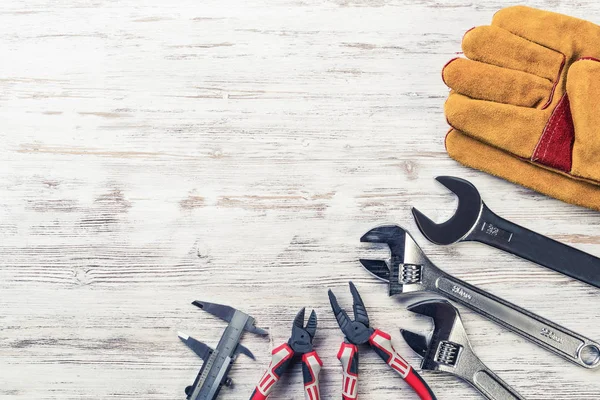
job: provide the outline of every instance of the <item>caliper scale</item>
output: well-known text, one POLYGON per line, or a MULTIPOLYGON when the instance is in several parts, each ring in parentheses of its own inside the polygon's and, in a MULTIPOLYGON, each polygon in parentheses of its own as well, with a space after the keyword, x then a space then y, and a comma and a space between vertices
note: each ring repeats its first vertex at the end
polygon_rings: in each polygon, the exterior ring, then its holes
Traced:
POLYGON ((179 333, 179 338, 204 361, 202 366, 193 384, 185 389, 188 400, 210 400, 215 399, 223 385, 232 386, 232 381, 227 375, 240 352, 253 359, 256 359, 249 349, 239 343, 244 330, 260 335, 269 335, 266 331, 255 326, 255 320, 250 316, 229 306, 201 301, 194 301, 192 304, 207 312, 220 318, 229 323, 215 349, 183 333, 179 333))

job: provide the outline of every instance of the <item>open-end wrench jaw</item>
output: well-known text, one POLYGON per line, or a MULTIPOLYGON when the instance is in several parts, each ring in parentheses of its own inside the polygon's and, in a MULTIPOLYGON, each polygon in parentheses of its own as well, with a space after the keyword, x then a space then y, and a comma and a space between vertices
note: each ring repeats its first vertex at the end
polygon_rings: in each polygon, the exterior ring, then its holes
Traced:
POLYGON ((467 181, 456 177, 446 176, 440 176, 435 179, 458 196, 458 206, 456 212, 450 219, 443 223, 437 224, 427 217, 416 208, 412 209, 413 216, 420 230, 425 237, 432 242, 437 244, 444 245, 455 243, 469 234, 476 225, 484 206, 480 194, 474 185, 467 181))

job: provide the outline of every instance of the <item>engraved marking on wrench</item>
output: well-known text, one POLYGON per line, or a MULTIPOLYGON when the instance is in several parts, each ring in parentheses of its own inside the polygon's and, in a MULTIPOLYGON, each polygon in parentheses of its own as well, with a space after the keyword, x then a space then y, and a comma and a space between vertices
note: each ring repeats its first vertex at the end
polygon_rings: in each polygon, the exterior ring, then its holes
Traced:
POLYGON ((551 339, 557 342, 562 344, 564 342, 563 338, 559 336, 554 332, 549 329, 542 327, 540 333, 543 336, 551 339))
POLYGON ((551 346, 554 351, 560 352, 578 360, 578 351, 586 343, 581 339, 574 335, 570 336, 550 326, 543 320, 535 319, 523 314, 517 309, 505 304, 498 303, 493 298, 487 297, 485 293, 480 293, 474 292, 452 279, 447 277, 440 277, 437 281, 436 287, 443 293, 450 295, 454 300, 473 307, 475 310, 491 317, 500 323, 505 323, 505 326, 514 331, 523 333, 536 338, 540 341, 551 346), (506 321, 512 318, 517 318, 509 323, 506 321))
MULTIPOLYGON (((562 344, 564 343, 564 339, 553 331, 543 326, 540 330, 540 335, 556 342, 562 344)), ((465 289, 458 285, 454 284, 451 289, 453 293, 463 298, 468 300, 472 300, 473 296, 465 289)))
POLYGON ((472 295, 459 286, 458 285, 454 285, 452 288, 452 292, 466 299, 471 300, 472 300, 472 295))
POLYGON ((490 236, 496 238, 500 238, 506 240, 506 242, 510 243, 513 237, 513 233, 502 229, 492 224, 487 222, 482 223, 481 231, 490 236))

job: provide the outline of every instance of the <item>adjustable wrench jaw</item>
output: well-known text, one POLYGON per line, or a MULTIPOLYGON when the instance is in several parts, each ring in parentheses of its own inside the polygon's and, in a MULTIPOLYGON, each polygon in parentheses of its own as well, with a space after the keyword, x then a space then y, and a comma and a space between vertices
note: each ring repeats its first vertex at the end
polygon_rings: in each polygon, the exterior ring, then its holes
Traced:
POLYGON ((435 179, 455 194, 458 198, 458 206, 454 215, 448 220, 440 224, 436 224, 417 209, 413 208, 412 210, 414 218, 421 232, 427 239, 436 244, 447 245, 458 242, 466 238, 473 230, 477 225, 485 208, 486 208, 476 187, 467 181, 459 178, 448 176, 440 176, 435 179))
POLYGON ((433 320, 434 328, 428 341, 424 336, 405 330, 401 330, 402 335, 413 350, 422 357, 422 368, 435 371, 442 371, 454 374, 467 379, 466 370, 473 361, 474 355, 459 314, 457 309, 446 300, 426 300, 414 304, 408 307, 409 311, 429 317, 433 320))
POLYGON ((360 238, 361 242, 370 243, 383 243, 388 245, 390 249, 390 258, 383 260, 360 259, 361 265, 379 279, 389 283, 389 296, 405 293, 411 293, 430 290, 435 286, 435 281, 442 273, 425 255, 408 231, 398 225, 383 225, 369 231, 360 238))

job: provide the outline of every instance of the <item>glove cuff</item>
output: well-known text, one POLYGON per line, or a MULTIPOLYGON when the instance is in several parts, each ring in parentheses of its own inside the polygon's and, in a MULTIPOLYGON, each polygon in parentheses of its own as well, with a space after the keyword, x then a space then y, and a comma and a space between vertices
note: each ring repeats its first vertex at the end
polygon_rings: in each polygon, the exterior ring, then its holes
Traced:
POLYGON ((446 150, 451 157, 462 164, 502 178, 509 181, 529 188, 551 197, 573 204, 600 211, 600 186, 582 179, 578 179, 572 176, 548 169, 522 158, 517 157, 499 149, 485 144, 452 128, 446 136, 446 150))

